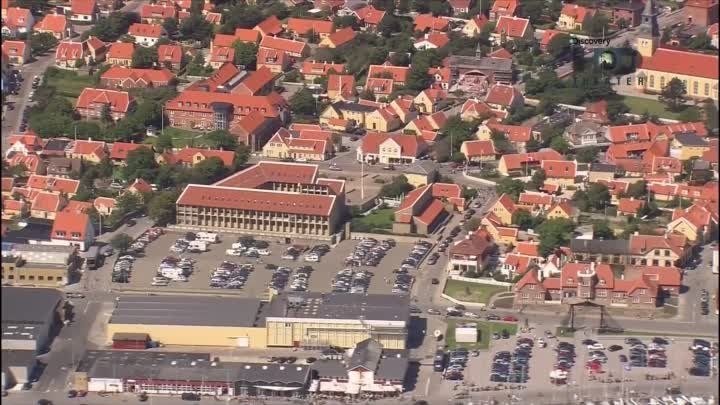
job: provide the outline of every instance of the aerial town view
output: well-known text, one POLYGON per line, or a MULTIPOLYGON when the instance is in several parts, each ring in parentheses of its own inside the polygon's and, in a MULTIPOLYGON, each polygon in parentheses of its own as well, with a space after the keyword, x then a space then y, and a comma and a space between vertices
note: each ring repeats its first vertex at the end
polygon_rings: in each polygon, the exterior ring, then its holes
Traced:
POLYGON ((712 405, 720 403, 718 310, 720 218, 718 0, 2 0, 2 405, 246 404, 251 405, 712 405))

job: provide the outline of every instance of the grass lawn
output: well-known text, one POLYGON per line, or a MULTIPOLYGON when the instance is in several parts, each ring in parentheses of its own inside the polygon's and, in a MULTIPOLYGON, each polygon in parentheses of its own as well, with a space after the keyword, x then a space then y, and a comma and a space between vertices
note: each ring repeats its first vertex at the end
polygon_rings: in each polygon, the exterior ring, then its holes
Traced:
POLYGON ((558 337, 563 337, 570 338, 574 337, 575 332, 571 329, 570 328, 558 327, 556 330, 555 335, 558 337))
POLYGON ((445 287, 444 293, 451 297, 462 301, 487 304, 492 296, 498 293, 508 291, 507 287, 473 283, 449 279, 445 287))
MULTIPOLYGON (((173 148, 184 148, 185 146, 198 147, 202 147, 206 146, 202 137, 203 133, 176 128, 166 127, 163 131, 165 135, 170 135, 172 138, 173 148)), ((145 139, 147 143, 154 143, 156 138, 150 137, 145 139)))
POLYGON ((713 338, 713 336, 709 335, 694 334, 688 333, 689 334, 671 333, 666 333, 648 332, 638 331, 626 330, 622 332, 606 332, 602 334, 607 335, 612 335, 635 336, 648 336, 671 337, 708 337, 713 338))
POLYGON ((387 230, 392 229, 392 225, 394 220, 394 209, 390 208, 376 209, 371 215, 356 217, 352 219, 352 226, 353 230, 370 232, 377 229, 382 229, 387 230))
POLYGON ((48 74, 45 75, 44 82, 47 85, 55 88, 57 94, 67 97, 77 98, 85 87, 95 87, 93 77, 86 74, 80 74, 74 71, 66 71, 57 69, 48 74))
MULTIPOLYGON (((665 104, 657 100, 628 96, 622 96, 621 99, 630 109, 630 113, 641 115, 646 111, 651 115, 655 115, 661 118, 673 119, 677 119, 682 112, 672 112, 667 110, 665 104)), ((698 108, 693 106, 688 106, 685 108, 698 108)))
POLYGON ((445 336, 445 342, 449 349, 459 347, 463 347, 469 350, 478 350, 487 349, 493 333, 495 332, 500 333, 504 329, 508 331, 512 335, 516 334, 517 330, 517 325, 513 323, 476 321, 460 321, 463 322, 473 322, 477 323, 478 333, 478 341, 475 343, 457 343, 455 340, 455 326, 458 321, 454 320, 449 320, 445 336))

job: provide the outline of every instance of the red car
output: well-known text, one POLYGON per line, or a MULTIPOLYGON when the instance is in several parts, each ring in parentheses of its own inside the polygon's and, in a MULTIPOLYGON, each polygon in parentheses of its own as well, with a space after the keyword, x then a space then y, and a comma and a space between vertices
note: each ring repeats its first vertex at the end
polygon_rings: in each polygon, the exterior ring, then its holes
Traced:
POLYGON ((507 315, 502 318, 503 321, 510 322, 517 322, 518 320, 518 318, 514 316, 510 315, 507 315))

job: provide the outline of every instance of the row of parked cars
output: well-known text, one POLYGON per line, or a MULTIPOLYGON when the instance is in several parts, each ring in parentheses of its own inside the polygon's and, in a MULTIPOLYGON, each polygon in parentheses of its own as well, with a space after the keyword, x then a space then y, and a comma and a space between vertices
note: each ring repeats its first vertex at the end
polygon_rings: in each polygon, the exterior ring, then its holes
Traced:
POLYGON ((311 266, 302 266, 297 269, 293 275, 293 279, 290 285, 290 291, 302 292, 307 291, 309 279, 313 269, 311 266))
POLYGON ((419 265, 423 258, 427 255, 428 251, 432 248, 432 243, 425 241, 417 241, 413 246, 411 251, 408 256, 403 260, 401 264, 400 269, 411 270, 417 269, 419 265))
POLYGON ((130 254, 126 254, 126 255, 119 257, 114 266, 113 271, 111 276, 112 282, 119 283, 129 283, 130 279, 131 272, 133 264, 136 259, 134 255, 130 254))
POLYGON ((526 383, 529 378, 529 361, 532 356, 532 349, 534 345, 533 339, 526 337, 517 339, 516 347, 512 353, 508 351, 499 351, 494 355, 492 369, 491 367, 490 381, 495 382, 520 383, 526 383))
POLYGON ((651 343, 647 345, 637 338, 627 338, 625 343, 630 346, 628 359, 631 367, 644 367, 663 368, 667 367, 667 362, 666 345, 670 343, 666 340, 658 337, 653 339, 651 343))
POLYGON ((374 274, 372 272, 364 270, 355 271, 349 267, 338 272, 334 278, 331 284, 333 288, 333 292, 338 293, 366 294, 371 280, 374 274))
MULTIPOLYGON (((464 373, 470 354, 468 350, 464 348, 457 348, 450 351, 446 354, 441 350, 436 351, 433 367, 437 371, 442 371, 444 380, 459 381, 464 379, 464 373)), ((473 352, 473 355, 480 355, 476 352, 473 352)))
POLYGON ((185 257, 178 258, 173 256, 166 256, 161 262, 158 268, 157 273, 152 282, 152 286, 165 286, 169 285, 170 281, 176 281, 187 282, 194 269, 195 260, 185 257))
POLYGON ((209 286, 212 288, 235 289, 241 289, 245 284, 250 274, 254 269, 253 264, 240 264, 230 261, 223 261, 213 272, 210 276, 211 277, 209 286))
POLYGON ((409 294, 414 278, 414 277, 408 274, 406 270, 400 271, 395 274, 395 278, 392 293, 396 294, 405 295, 409 294))
POLYGON ((565 372, 569 372, 575 364, 576 354, 575 349, 575 345, 572 343, 564 341, 559 341, 554 349, 556 353, 556 362, 554 366, 556 370, 561 370, 565 372))
POLYGON ((717 343, 714 348, 708 341, 701 339, 694 339, 690 349, 693 353, 692 366, 689 370, 689 374, 695 376, 708 377, 713 375, 713 369, 717 367, 717 363, 713 364, 713 357, 712 352, 714 351, 717 357, 717 343))
POLYGON ((322 257, 330 251, 330 246, 326 244, 323 244, 314 246, 303 256, 303 260, 307 262, 319 262, 321 257, 322 257))
POLYGON ((380 242, 373 238, 365 238, 360 241, 356 247, 353 253, 346 257, 345 264, 358 267, 361 266, 370 266, 374 267, 378 265, 382 259, 386 254, 386 252, 395 247, 396 243, 393 239, 387 239, 380 242))
POLYGON ((285 287, 289 279, 290 274, 292 271, 290 268, 281 266, 272 270, 272 274, 271 279, 268 286, 273 289, 277 291, 282 291, 285 287))
POLYGON ((706 288, 701 290, 701 295, 700 299, 701 303, 701 314, 705 316, 709 314, 710 312, 709 306, 710 296, 709 292, 706 288))
POLYGON ((454 240, 460 233, 462 229, 461 228, 460 226, 455 226, 454 228, 450 230, 449 235, 449 236, 444 238, 439 244, 438 248, 438 252, 445 252, 445 251, 454 240))

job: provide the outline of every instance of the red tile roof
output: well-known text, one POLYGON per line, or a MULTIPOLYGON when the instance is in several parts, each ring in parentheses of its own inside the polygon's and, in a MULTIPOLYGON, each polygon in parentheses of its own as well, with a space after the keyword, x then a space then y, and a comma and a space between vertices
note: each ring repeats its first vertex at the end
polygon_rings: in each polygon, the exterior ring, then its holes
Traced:
POLYGON ((108 59, 124 59, 131 60, 133 52, 135 47, 134 43, 128 42, 117 42, 110 45, 109 50, 107 55, 108 59))
POLYGON ((266 19, 258 24, 254 29, 259 30, 262 35, 275 35, 279 34, 283 30, 281 22, 276 16, 272 15, 266 19))
POLYGON ((511 106, 516 98, 521 98, 522 94, 516 89, 510 85, 498 84, 494 84, 488 91, 486 98, 486 103, 493 104, 497 104, 503 106, 511 106))
POLYGON ((682 218, 687 220, 697 228, 710 225, 711 222, 718 223, 718 219, 717 204, 713 208, 708 204, 700 204, 696 203, 685 209, 674 209, 672 217, 672 221, 682 218))
POLYGON ((493 2, 491 10, 494 13, 498 13, 501 15, 505 15, 510 16, 514 15, 518 4, 516 0, 497 0, 493 2))
POLYGON ((116 142, 114 142, 110 151, 110 158, 114 160, 123 160, 127 159, 128 153, 131 151, 136 150, 142 148, 146 148, 150 149, 151 147, 149 144, 116 142))
POLYGON ((555 203, 550 207, 548 211, 550 212, 555 210, 555 208, 559 208, 569 216, 571 217, 575 214, 575 209, 573 205, 567 200, 562 200, 560 201, 555 203))
POLYGON ((8 139, 8 143, 11 147, 18 143, 22 144, 29 152, 38 151, 42 149, 43 145, 42 139, 38 136, 33 133, 24 133, 22 134, 15 134, 11 135, 8 139))
POLYGON ((267 211, 291 214, 297 214, 326 216, 330 215, 336 196, 278 192, 270 190, 224 187, 215 185, 211 186, 194 185, 187 186, 177 201, 178 205, 239 209, 257 211, 267 211))
POLYGON ((15 180, 13 177, 2 177, 1 182, 2 187, 1 188, 2 192, 10 192, 14 186, 15 180))
POLYGON ((32 174, 36 173, 41 162, 40 158, 36 155, 25 155, 21 153, 17 153, 12 155, 9 159, 5 159, 9 167, 15 167, 19 165, 23 165, 27 171, 32 174))
POLYGON ((447 30, 449 24, 449 20, 443 17, 436 17, 431 14, 420 14, 415 17, 414 24, 414 31, 424 31, 428 30, 435 31, 443 31, 447 30))
POLYGON ((645 254, 655 249, 670 249, 678 255, 682 255, 682 253, 687 246, 687 238, 684 236, 676 234, 663 235, 665 236, 653 235, 631 235, 630 240, 630 251, 634 254, 645 254))
POLYGON ((273 81, 276 75, 268 68, 263 66, 257 70, 249 73, 241 83, 243 85, 253 94, 257 93, 261 89, 269 83, 273 81))
POLYGON ((336 31, 328 36, 328 40, 337 47, 338 47, 351 41, 358 35, 351 27, 346 27, 336 31))
POLYGON ((548 178, 570 178, 574 179, 576 175, 576 170, 577 166, 574 161, 554 160, 543 160, 541 164, 542 169, 544 170, 548 178))
POLYGON ((422 38, 416 40, 415 45, 423 42, 427 42, 431 44, 437 48, 441 48, 447 45, 450 41, 450 40, 447 34, 442 32, 432 32, 427 34, 422 38))
POLYGON ((410 67, 394 66, 387 63, 383 65, 370 65, 368 69, 368 78, 383 76, 386 72, 392 75, 392 79, 402 85, 407 81, 407 77, 409 73, 410 67))
POLYGON ((219 87, 224 85, 241 72, 233 63, 228 62, 220 66, 211 76, 204 80, 197 81, 191 84, 186 90, 202 90, 204 84, 208 86, 207 90, 212 92, 217 91, 219 87))
MULTIPOLYGON (((26 49, 26 45, 25 41, 5 40, 2 43, 2 51, 3 55, 10 56, 24 56, 26 49)), ((26 63, 28 61, 23 61, 26 63)))
POLYGON ((78 140, 73 143, 72 149, 72 153, 82 155, 90 155, 94 154, 101 159, 105 154, 106 143, 101 141, 83 140, 78 140))
POLYGON ((494 245, 492 238, 489 233, 483 230, 480 230, 467 235, 466 237, 449 248, 450 255, 467 256, 482 256, 488 253, 490 248, 494 245))
POLYGON ((81 93, 76 103, 76 108, 83 108, 85 109, 92 108, 92 104, 96 103, 109 104, 111 112, 122 113, 127 113, 132 100, 128 92, 102 89, 85 88, 81 93))
POLYGON ((74 240, 83 240, 87 237, 86 232, 91 226, 90 223, 90 219, 88 215, 83 213, 76 213, 60 212, 56 214, 51 233, 51 238, 55 239, 74 240))
POLYGON ((46 190, 58 193, 62 192, 68 194, 72 194, 77 193, 80 183, 78 180, 65 179, 47 176, 35 175, 31 175, 27 182, 27 188, 34 190, 46 190))
POLYGON ((31 209, 35 211, 56 212, 60 209, 61 200, 60 195, 56 193, 42 192, 38 192, 33 199, 31 205, 31 209))
POLYGON ((493 142, 490 140, 477 140, 473 141, 464 141, 465 149, 467 154, 466 157, 470 158, 478 156, 480 157, 485 156, 492 156, 496 155, 496 151, 493 142))
POLYGON ((332 21, 312 19, 294 18, 292 17, 287 20, 287 30, 294 32, 298 35, 304 35, 309 32, 313 32, 319 34, 330 34, 334 30, 332 21))
POLYGON ((83 43, 79 42, 68 42, 64 41, 59 44, 56 49, 55 57, 56 61, 64 61, 64 62, 77 60, 83 58, 85 55, 85 51, 83 47, 83 43))
POLYGON ((394 134, 372 132, 368 132, 362 139, 362 146, 361 146, 363 154, 378 154, 381 143, 391 140, 400 146, 401 149, 400 154, 404 157, 417 157, 424 147, 426 142, 414 135, 394 134))
POLYGON ((633 198, 620 198, 617 210, 622 213, 631 214, 635 215, 645 205, 645 201, 641 199, 637 200, 633 198))
POLYGON ((95 0, 71 0, 71 10, 74 15, 93 15, 95 12, 97 6, 95 0))
POLYGON ((487 56, 494 58, 505 59, 512 59, 512 55, 509 51, 504 48, 500 48, 488 54, 487 56))
POLYGON ((539 243, 530 241, 528 242, 518 242, 516 249, 516 252, 521 255, 535 257, 540 257, 539 248, 539 243))
POLYGON ((235 114, 246 115, 253 111, 257 111, 263 114, 264 117, 273 118, 279 116, 279 110, 287 107, 287 101, 283 98, 274 93, 264 96, 255 96, 227 93, 214 93, 201 91, 187 90, 181 93, 173 99, 166 103, 166 110, 176 111, 212 112, 211 104, 215 102, 228 103, 233 105, 235 109, 235 114))
POLYGON ((719 76, 717 67, 719 62, 717 53, 713 54, 705 54, 665 48, 660 48, 655 51, 652 57, 642 57, 639 69, 643 69, 683 75, 687 75, 693 77, 700 77, 718 80, 719 76))
POLYGON ((417 221, 423 224, 428 225, 432 224, 441 214, 444 210, 444 205, 438 199, 433 199, 430 203, 420 215, 416 217, 417 221))
POLYGON ((215 46, 212 50, 210 57, 210 62, 219 63, 233 63, 235 54, 235 49, 231 47, 219 47, 215 46))
POLYGON ((133 36, 137 36, 155 38, 160 38, 163 30, 162 26, 158 24, 153 24, 133 23, 128 30, 128 35, 133 36))
POLYGON ((257 64, 270 65, 284 66, 289 58, 286 52, 273 49, 263 48, 259 48, 257 55, 257 64))
POLYGON ((327 88, 328 92, 332 91, 339 92, 343 97, 348 98, 353 96, 355 92, 355 80, 353 75, 339 75, 332 74, 328 76, 327 88))
POLYGON ((515 125, 510 125, 500 124, 495 121, 490 121, 487 125, 491 130, 498 131, 502 133, 507 137, 510 142, 517 143, 529 142, 532 137, 532 127, 515 125))
POLYGON ((162 4, 144 4, 141 8, 140 14, 142 19, 168 19, 173 18, 177 19, 177 10, 174 5, 162 4))
POLYGON ((28 25, 31 21, 32 17, 31 11, 28 9, 16 7, 9 7, 7 11, 6 17, 3 22, 5 26, 13 29, 22 28, 24 27, 29 28, 28 25))
POLYGON ((70 200, 66 206, 62 210, 62 212, 71 213, 87 213, 94 207, 93 203, 89 202, 70 200))
POLYGON ((236 28, 234 35, 235 40, 238 40, 242 42, 258 43, 260 39, 259 33, 257 31, 250 29, 236 28))
POLYGON ((552 205, 553 201, 552 197, 546 194, 536 193, 524 192, 519 195, 518 202, 523 204, 536 205, 547 206, 552 205))
POLYGON ((141 193, 148 193, 152 192, 152 186, 149 185, 144 179, 140 178, 136 178, 132 184, 128 187, 128 191, 133 191, 141 193))
POLYGON ((540 162, 546 160, 562 160, 563 156, 556 151, 551 149, 546 149, 536 152, 516 154, 507 154, 502 156, 501 159, 505 161, 506 168, 509 170, 514 170, 521 169, 523 163, 540 162))
POLYGON ((242 188, 256 188, 271 182, 281 183, 312 184, 316 183, 318 172, 318 166, 310 164, 290 163, 282 162, 262 161, 257 164, 215 183, 218 186, 242 188))
POLYGON ((358 19, 358 20, 366 24, 374 25, 378 25, 382 20, 387 12, 376 9, 371 5, 354 11, 358 19))
POLYGON ((302 54, 306 49, 308 45, 304 42, 281 38, 278 37, 264 36, 260 43, 260 48, 267 48, 276 50, 280 50, 292 54, 302 54))
POLYGON ((550 280, 556 280, 553 278, 547 278, 542 282, 538 279, 536 269, 531 271, 527 271, 520 280, 517 281, 513 287, 514 291, 518 292, 524 289, 527 285, 532 285, 536 286, 539 291, 543 291, 547 288, 552 288, 544 284, 550 280))
POLYGON ((101 197, 97 197, 93 202, 92 204, 94 208, 98 209, 113 210, 117 204, 117 200, 113 198, 101 197))
POLYGON ((521 38, 525 36, 527 31, 530 27, 530 21, 527 19, 515 17, 501 16, 498 20, 495 29, 495 33, 500 34, 504 33, 507 37, 512 38, 521 38))
POLYGON ((177 45, 158 45, 158 61, 160 64, 168 62, 172 64, 177 64, 181 63, 182 59, 182 48, 177 45))
POLYGON ((596 14, 596 10, 580 6, 576 4, 565 4, 562 9, 561 14, 570 17, 574 17, 577 23, 584 24, 586 18, 591 17, 596 14))
POLYGON ((303 61, 300 72, 304 75, 317 75, 324 76, 328 74, 332 70, 339 74, 343 73, 345 69, 345 65, 337 63, 318 62, 310 61, 303 61))
POLYGON ((58 15, 50 14, 45 16, 42 20, 37 23, 34 28, 35 31, 59 33, 65 32, 68 23, 65 15, 58 15))

